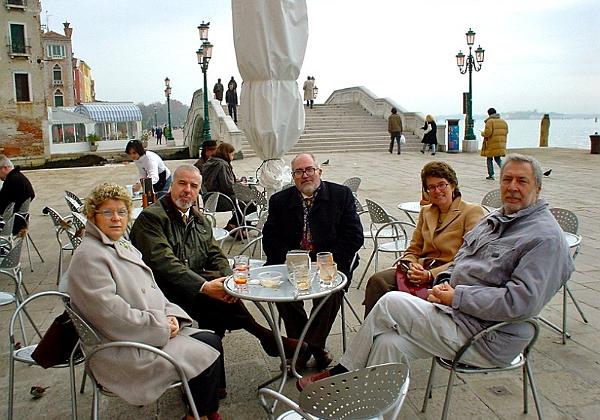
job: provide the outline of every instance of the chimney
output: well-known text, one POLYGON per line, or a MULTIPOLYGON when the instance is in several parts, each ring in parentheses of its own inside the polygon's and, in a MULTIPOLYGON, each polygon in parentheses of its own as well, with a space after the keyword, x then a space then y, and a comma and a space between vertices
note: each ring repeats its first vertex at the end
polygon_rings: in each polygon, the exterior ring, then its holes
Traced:
POLYGON ((69 22, 65 22, 63 23, 65 36, 70 39, 73 31, 73 28, 70 27, 70 23, 69 22))

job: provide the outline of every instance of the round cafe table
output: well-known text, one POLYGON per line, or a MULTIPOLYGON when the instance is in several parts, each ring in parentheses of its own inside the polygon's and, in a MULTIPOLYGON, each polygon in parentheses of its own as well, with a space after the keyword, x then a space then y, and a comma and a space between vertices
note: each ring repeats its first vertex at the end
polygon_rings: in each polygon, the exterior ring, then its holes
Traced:
MULTIPOLYGON (((332 294, 341 290, 347 284, 347 277, 339 271, 332 283, 332 287, 327 289, 321 289, 317 272, 311 270, 311 285, 307 293, 298 295, 288 278, 288 271, 286 265, 273 265, 250 269, 247 291, 237 291, 232 276, 228 277, 224 284, 226 293, 240 299, 253 302, 263 315, 271 328, 276 339, 281 361, 281 373, 262 384, 258 388, 262 388, 280 379, 277 391, 281 393, 288 376, 285 355, 276 313, 276 303, 281 303, 322 298, 318 306, 314 308, 299 338, 299 342, 291 362, 290 370, 297 379, 302 377, 295 368, 300 349, 308 329, 324 304, 332 294), (276 288, 262 287, 258 281, 258 274, 271 271, 281 273, 283 282, 276 288)), ((266 409, 273 413, 277 404, 276 399, 271 406, 261 396, 261 402, 266 409)))
POLYGON ((417 224, 413 216, 411 215, 416 214, 418 215, 420 213, 421 207, 419 202, 404 202, 397 205, 399 209, 404 211, 407 216, 413 224, 417 224))

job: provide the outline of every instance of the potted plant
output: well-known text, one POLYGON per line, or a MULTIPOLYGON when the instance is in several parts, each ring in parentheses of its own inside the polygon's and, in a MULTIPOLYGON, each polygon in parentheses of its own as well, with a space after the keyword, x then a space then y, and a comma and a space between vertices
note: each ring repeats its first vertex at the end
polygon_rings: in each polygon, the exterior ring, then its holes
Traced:
POLYGON ((148 147, 149 139, 148 133, 146 132, 145 132, 141 135, 141 141, 144 148, 145 149, 149 148, 148 147))
POLYGON ((87 139, 89 143, 91 152, 95 152, 97 150, 97 146, 98 136, 94 133, 87 135, 87 139))

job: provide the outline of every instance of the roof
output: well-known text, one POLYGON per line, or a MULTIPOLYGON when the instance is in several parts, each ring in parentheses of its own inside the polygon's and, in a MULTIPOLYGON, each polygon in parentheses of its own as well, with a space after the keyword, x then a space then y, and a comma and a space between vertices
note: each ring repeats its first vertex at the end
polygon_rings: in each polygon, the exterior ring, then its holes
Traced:
POLYGON ((136 105, 132 103, 104 103, 84 103, 76 106, 74 112, 80 114, 87 116, 97 122, 116 122, 139 121, 143 120, 140 108, 136 105))
POLYGON ((52 124, 69 124, 84 123, 82 124, 90 123, 94 123, 95 121, 81 114, 72 112, 75 107, 51 107, 49 114, 49 122, 52 124))
POLYGON ((49 31, 42 34, 42 36, 43 39, 51 39, 60 40, 69 41, 69 38, 61 34, 57 33, 53 31, 49 31))

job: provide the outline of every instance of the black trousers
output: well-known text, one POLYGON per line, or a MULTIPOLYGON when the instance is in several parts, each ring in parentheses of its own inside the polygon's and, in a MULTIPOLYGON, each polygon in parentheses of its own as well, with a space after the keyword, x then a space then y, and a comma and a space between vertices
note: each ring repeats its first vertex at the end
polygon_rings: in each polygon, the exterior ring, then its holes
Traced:
POLYGON ((392 132, 390 136, 390 140, 389 151, 391 153, 393 152, 394 144, 394 140, 396 140, 398 150, 397 154, 401 154, 401 132, 392 132))
POLYGON ((234 105, 228 104, 228 111, 229 115, 233 118, 234 122, 237 123, 237 105, 234 105))
POLYGON ((199 415, 204 416, 217 411, 219 406, 217 388, 225 388, 225 377, 223 351, 221 340, 217 335, 209 332, 199 332, 191 336, 196 339, 209 345, 219 351, 220 355, 214 363, 200 374, 188 381, 191 393, 199 415))

